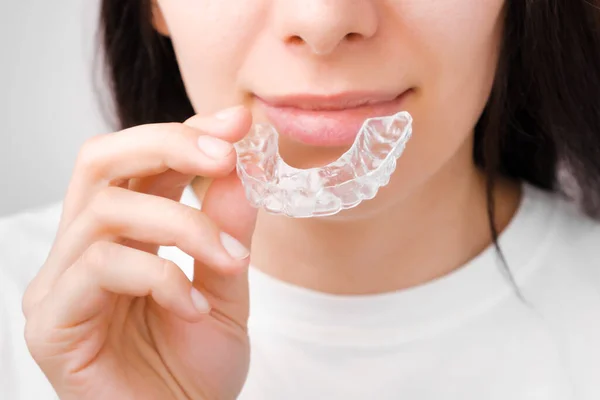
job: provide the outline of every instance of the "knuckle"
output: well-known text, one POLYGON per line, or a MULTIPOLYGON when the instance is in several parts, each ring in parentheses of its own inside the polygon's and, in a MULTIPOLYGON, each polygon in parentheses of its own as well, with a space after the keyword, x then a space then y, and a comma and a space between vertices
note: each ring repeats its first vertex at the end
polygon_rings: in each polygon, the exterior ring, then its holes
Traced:
POLYGON ((64 335, 61 331, 54 328, 48 322, 48 318, 44 318, 40 314, 34 317, 26 320, 24 328, 24 339, 27 347, 34 361, 43 367, 57 355, 56 343, 64 342, 64 335))
POLYGON ((182 206, 176 205, 177 206, 175 211, 184 223, 188 221, 192 223, 203 223, 202 212, 192 207, 187 206, 183 205, 182 206))
POLYGON ((123 191, 121 188, 113 186, 108 186, 103 188, 98 192, 94 198, 94 200, 99 207, 105 207, 110 204, 117 202, 119 197, 123 191))
POLYGON ((171 123, 167 125, 167 128, 160 131, 160 136, 159 141, 162 149, 176 148, 180 149, 185 148, 189 148, 190 141, 189 138, 193 135, 193 131, 185 125, 180 123, 171 123))
POLYGON ((22 311, 26 319, 30 315, 35 306, 37 302, 36 298, 37 298, 35 291, 31 286, 35 284, 33 280, 26 289, 22 298, 21 305, 22 311))
POLYGON ((182 135, 186 134, 186 127, 180 123, 162 123, 162 124, 147 125, 145 133, 151 142, 154 154, 153 169, 158 170, 167 170, 174 167, 172 164, 178 160, 173 159, 173 149, 178 146, 174 144, 179 142, 182 135))
POLYGON ((179 266, 172 261, 164 259, 162 259, 161 263, 157 277, 156 284, 158 286, 163 286, 176 284, 179 281, 181 272, 179 266))
POLYGON ((24 329, 24 337, 26 342, 30 348, 34 344, 40 341, 40 333, 44 330, 40 322, 40 318, 37 316, 35 316, 30 318, 26 319, 24 329))
POLYGON ((32 355, 35 359, 37 353, 36 349, 39 345, 40 340, 39 338, 41 330, 37 318, 29 318, 25 320, 24 334, 24 338, 27 345, 32 355))
MULTIPOLYGON (((47 287, 47 283, 40 276, 40 274, 38 274, 29 282, 24 292, 23 296, 21 300, 21 306, 24 317, 27 319, 33 312, 43 296, 45 295, 47 287)), ((45 269, 46 265, 44 264, 40 270, 40 271, 45 269)))
POLYGON ((203 238, 211 234, 213 230, 213 223, 206 214, 192 207, 184 207, 181 212, 181 224, 178 224, 183 228, 181 231, 185 236, 189 236, 191 233, 203 238))
POLYGON ((173 135, 184 136, 189 134, 190 130, 187 126, 181 123, 172 122, 165 124, 166 129, 162 129, 161 131, 164 135, 164 140, 173 140, 173 135))
POLYGON ((185 136, 188 132, 188 128, 184 125, 180 123, 172 122, 167 123, 152 125, 152 134, 158 145, 162 148, 169 148, 173 146, 173 142, 177 141, 178 137, 185 136))
POLYGON ((80 258, 80 263, 91 270, 102 269, 106 264, 114 255, 115 249, 113 244, 105 241, 98 241, 89 246, 83 253, 80 258))
POLYGON ((40 312, 36 312, 34 316, 26 319, 24 327, 24 338, 27 346, 33 359, 38 362, 42 360, 48 351, 48 343, 51 343, 53 339, 51 337, 52 335, 50 326, 48 326, 40 312))
POLYGON ((102 189, 94 196, 88 205, 87 212, 93 220, 106 223, 109 215, 109 211, 117 201, 122 189, 117 187, 110 186, 102 189))
POLYGON ((99 136, 94 136, 86 140, 81 147, 76 160, 76 169, 91 177, 97 177, 101 175, 103 168, 102 158, 99 150, 101 144, 104 140, 103 136, 97 135, 99 136))

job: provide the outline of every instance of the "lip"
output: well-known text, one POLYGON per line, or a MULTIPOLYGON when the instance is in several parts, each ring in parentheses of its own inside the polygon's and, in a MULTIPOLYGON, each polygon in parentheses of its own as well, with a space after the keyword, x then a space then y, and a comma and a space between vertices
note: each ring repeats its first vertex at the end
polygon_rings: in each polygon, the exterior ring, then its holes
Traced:
POLYGON ((409 89, 401 93, 365 92, 349 92, 325 95, 297 94, 285 96, 271 97, 256 96, 258 106, 262 108, 269 122, 273 124, 280 134, 293 140, 307 145, 329 147, 351 145, 363 123, 367 118, 387 116, 401 111, 402 104, 406 98, 413 90, 409 89))

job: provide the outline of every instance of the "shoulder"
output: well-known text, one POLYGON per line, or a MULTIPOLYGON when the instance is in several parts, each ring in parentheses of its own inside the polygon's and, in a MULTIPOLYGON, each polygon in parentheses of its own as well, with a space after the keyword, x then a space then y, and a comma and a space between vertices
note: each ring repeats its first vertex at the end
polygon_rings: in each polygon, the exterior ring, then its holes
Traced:
POLYGON ((542 242, 538 252, 533 260, 539 270, 537 282, 538 292, 548 299, 553 296, 563 299, 563 305, 576 302, 580 310, 585 309, 593 312, 596 318, 600 318, 600 221, 592 218, 583 213, 576 205, 557 197, 544 200, 553 205, 554 211, 549 220, 547 226, 546 240, 542 242), (577 303, 576 299, 582 300, 577 303))
POLYGON ((559 194, 546 192, 530 186, 525 186, 524 194, 519 211, 508 228, 505 237, 501 239, 501 250, 505 253, 509 268, 525 295, 533 296, 546 305, 563 309, 569 304, 574 307, 573 299, 582 299, 577 306, 600 314, 600 222, 586 215, 575 202, 569 201, 559 194))
MULTIPOLYGON (((588 216, 574 203, 556 194, 547 193, 530 187, 526 189, 526 194, 522 207, 522 220, 527 220, 528 227, 520 231, 520 238, 512 243, 515 254, 528 254, 523 258, 528 262, 523 268, 523 290, 542 305, 550 307, 555 312, 566 312, 572 315, 583 314, 589 317, 588 311, 600 318, 600 222, 588 216)), ((600 324, 597 325, 599 335, 600 324)))
POLYGON ((566 200, 556 195, 537 193, 537 201, 541 207, 551 207, 553 212, 548 223, 548 240, 544 249, 546 256, 547 262, 560 268, 567 269, 574 273, 586 275, 596 281, 600 290, 600 221, 587 215, 574 203, 566 200))
POLYGON ((14 306, 21 301, 22 296, 28 284, 37 273, 45 261, 54 240, 55 233, 58 227, 62 208, 60 202, 42 207, 25 211, 17 214, 0 217, 0 304, 14 306))
MULTIPOLYGON (((531 318, 540 321, 552 338, 575 382, 581 390, 599 394, 596 377, 600 367, 600 222, 584 214, 577 205, 558 196, 534 190, 529 195, 529 206, 535 214, 535 208, 549 211, 540 213, 546 218, 535 219, 539 227, 530 231, 537 236, 533 238, 539 242, 530 256, 526 276, 519 286, 528 306, 523 308, 531 318)), ((521 238, 526 243, 531 243, 531 239, 521 238)))
POLYGON ((21 311, 22 296, 28 284, 45 261, 53 242, 60 218, 62 206, 59 202, 47 206, 0 218, 0 355, 3 361, 0 365, 0 386, 9 398, 54 398, 53 389, 28 353, 23 334, 25 321, 21 311))
MULTIPOLYGON (((578 255, 573 261, 582 260, 583 256, 594 255, 600 256, 600 221, 585 214, 575 201, 571 201, 559 193, 548 192, 525 184, 523 200, 515 219, 520 226, 518 230, 521 242, 533 247, 539 255, 558 257, 557 261, 563 261, 565 256, 578 255)), ((596 258, 588 261, 596 261, 600 264, 600 259, 596 258)))
POLYGON ((44 262, 53 242, 60 220, 62 209, 62 203, 59 202, 0 218, 0 275, 20 286, 26 285, 35 275, 44 262))

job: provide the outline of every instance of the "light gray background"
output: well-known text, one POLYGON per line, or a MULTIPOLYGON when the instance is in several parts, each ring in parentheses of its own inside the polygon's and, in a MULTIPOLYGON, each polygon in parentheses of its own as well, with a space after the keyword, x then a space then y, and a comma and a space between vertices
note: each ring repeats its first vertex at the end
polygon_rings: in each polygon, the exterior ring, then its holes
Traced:
POLYGON ((0 0, 0 138, 0 216, 17 212, 61 200, 65 192, 79 147, 91 135, 107 132, 110 128, 104 120, 94 87, 94 72, 93 63, 97 53, 96 36, 99 0, 0 0))
MULTIPOLYGON (((101 76, 94 74, 94 64, 99 64, 96 37, 99 0, 0 0, 0 216, 18 212, 58 201, 63 198, 79 148, 88 137, 112 130, 101 110, 96 89, 104 87, 101 76)), ((577 199, 577 190, 569 183, 567 188, 577 199)), ((572 180, 568 176, 561 181, 568 183, 572 180)))

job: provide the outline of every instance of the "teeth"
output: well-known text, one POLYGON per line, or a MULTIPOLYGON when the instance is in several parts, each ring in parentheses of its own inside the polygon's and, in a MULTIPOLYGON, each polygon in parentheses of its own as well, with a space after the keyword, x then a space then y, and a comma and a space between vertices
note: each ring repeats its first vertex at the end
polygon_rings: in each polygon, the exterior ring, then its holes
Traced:
POLYGON ((380 188, 388 184, 392 173, 396 168, 396 159, 400 157, 412 135, 412 118, 408 112, 401 112, 392 116, 372 118, 365 121, 352 147, 336 161, 323 167, 303 170, 294 168, 285 163, 279 154, 277 132, 270 124, 256 124, 248 136, 235 145, 238 155, 237 172, 245 188, 246 195, 252 206, 263 209, 275 214, 282 214, 296 218, 334 215, 344 209, 355 207, 363 201, 374 198, 380 188))

